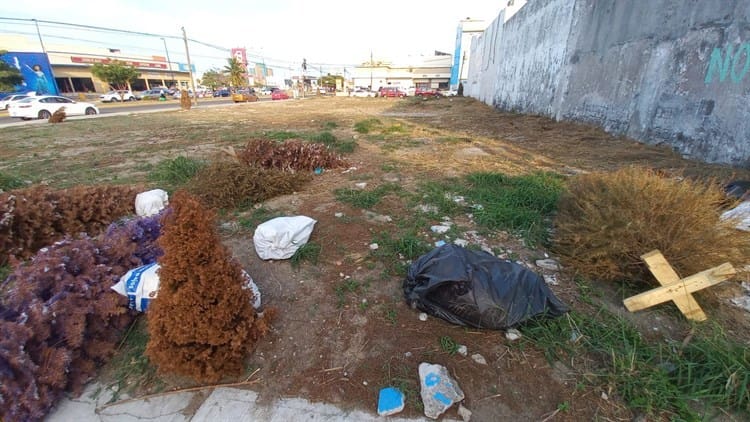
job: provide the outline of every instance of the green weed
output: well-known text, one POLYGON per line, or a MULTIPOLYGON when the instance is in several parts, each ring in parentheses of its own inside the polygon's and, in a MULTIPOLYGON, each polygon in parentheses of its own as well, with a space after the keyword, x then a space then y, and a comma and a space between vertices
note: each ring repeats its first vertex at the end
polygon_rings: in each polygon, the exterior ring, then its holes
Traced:
POLYGON ((354 128, 356 132, 364 134, 369 133, 375 127, 381 124, 380 120, 376 119, 367 119, 355 123, 354 128))
POLYGON ((8 174, 0 171, 0 192, 20 188, 25 185, 23 181, 19 178, 13 175, 8 174))
POLYGON ((302 262, 307 262, 316 265, 318 262, 321 250, 321 245, 317 243, 313 242, 308 242, 296 250, 294 254, 290 259, 291 264, 293 268, 298 268, 302 262))
POLYGON ((263 136, 269 139, 282 142, 289 139, 293 139, 302 138, 302 137, 299 133, 286 131, 271 131, 269 132, 263 132, 263 136))
POLYGON ((157 164, 155 169, 150 172, 148 176, 149 180, 172 188, 176 188, 186 183, 201 169, 208 164, 204 161, 180 156, 175 158, 162 161, 157 164))
POLYGON ((378 204, 383 197, 389 193, 396 192, 402 189, 399 185, 388 183, 379 186, 372 190, 364 190, 348 188, 338 189, 334 191, 335 196, 338 201, 349 204, 358 208, 368 209, 378 204))
POLYGON ((449 336, 442 336, 439 340, 440 346, 442 350, 452 356, 453 355, 458 352, 459 347, 460 349, 460 344, 459 344, 449 336))
POLYGON ((147 384, 156 384, 158 392, 164 385, 157 377, 155 368, 144 354, 148 340, 148 334, 145 317, 140 317, 134 321, 122 342, 118 351, 110 362, 110 366, 114 369, 114 382, 117 386, 113 395, 109 402, 119 401, 120 395, 130 395, 138 387, 142 387, 147 384))
POLYGON ((359 282, 353 279, 348 279, 338 284, 335 288, 335 292, 337 299, 337 307, 342 308, 346 303, 346 299, 348 294, 354 294, 359 290, 361 286, 359 282))

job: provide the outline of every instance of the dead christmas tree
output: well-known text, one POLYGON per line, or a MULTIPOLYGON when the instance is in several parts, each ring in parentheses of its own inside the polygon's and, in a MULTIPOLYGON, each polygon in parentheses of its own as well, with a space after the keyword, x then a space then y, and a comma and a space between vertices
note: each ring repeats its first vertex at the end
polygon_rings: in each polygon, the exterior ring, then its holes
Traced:
POLYGON ((160 260, 160 284, 158 297, 150 306, 147 314, 150 339, 145 352, 161 373, 173 373, 190 377, 200 382, 216 382, 224 376, 239 374, 243 367, 243 360, 253 348, 256 341, 268 331, 269 312, 262 318, 252 306, 252 291, 246 288, 241 268, 221 242, 214 228, 214 214, 201 206, 197 199, 182 190, 174 194, 172 202, 172 212, 167 214, 163 222, 163 234, 158 241, 165 254, 160 260))

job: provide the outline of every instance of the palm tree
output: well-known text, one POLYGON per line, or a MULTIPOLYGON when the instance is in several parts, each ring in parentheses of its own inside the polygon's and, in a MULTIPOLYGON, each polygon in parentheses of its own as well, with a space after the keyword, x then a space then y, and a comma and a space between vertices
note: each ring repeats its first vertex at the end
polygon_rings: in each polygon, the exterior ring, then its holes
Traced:
POLYGON ((247 72, 245 65, 235 58, 233 57, 228 59, 228 65, 224 67, 224 72, 229 75, 230 83, 235 88, 245 85, 245 76, 247 72))

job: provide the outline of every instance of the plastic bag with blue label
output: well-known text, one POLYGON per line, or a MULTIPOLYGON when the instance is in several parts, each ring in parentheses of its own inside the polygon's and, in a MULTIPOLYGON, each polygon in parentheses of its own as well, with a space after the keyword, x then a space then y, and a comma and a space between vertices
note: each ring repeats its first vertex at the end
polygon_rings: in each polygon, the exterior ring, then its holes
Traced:
POLYGON ((119 282, 111 287, 116 292, 128 298, 128 308, 141 312, 145 312, 148 307, 150 301, 157 296, 159 285, 159 280, 158 271, 160 267, 158 263, 152 263, 131 270, 121 277, 119 282))

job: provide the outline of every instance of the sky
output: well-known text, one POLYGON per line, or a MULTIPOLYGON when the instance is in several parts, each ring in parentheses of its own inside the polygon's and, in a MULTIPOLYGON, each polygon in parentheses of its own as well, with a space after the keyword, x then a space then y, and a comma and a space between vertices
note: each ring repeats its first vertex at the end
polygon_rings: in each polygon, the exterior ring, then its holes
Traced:
MULTIPOLYGON (((398 59, 432 53, 436 50, 452 54, 455 46, 456 29, 461 19, 485 19, 489 25, 508 1, 472 0, 388 0, 368 1, 346 0, 248 0, 244 1, 144 0, 120 0, 92 2, 88 0, 34 0, 32 8, 25 2, 0 1, 0 18, 33 19, 126 30, 160 35, 166 38, 127 35, 88 30, 73 30, 68 27, 39 22, 43 42, 67 44, 89 43, 95 46, 120 49, 124 54, 163 55, 168 52, 172 61, 186 62, 185 44, 181 39, 183 27, 189 39, 201 42, 188 44, 191 60, 200 72, 213 67, 223 68, 229 55, 227 49, 238 47, 247 49, 250 61, 264 62, 271 66, 299 68, 304 57, 310 67, 320 67, 325 72, 337 67, 357 65, 369 60, 371 53, 374 59, 398 59)), ((31 22, 18 22, 0 19, 0 34, 15 33, 36 36, 36 29, 31 22)))

